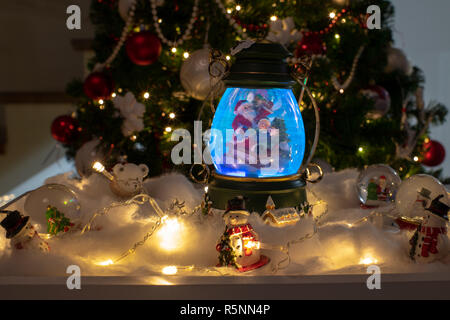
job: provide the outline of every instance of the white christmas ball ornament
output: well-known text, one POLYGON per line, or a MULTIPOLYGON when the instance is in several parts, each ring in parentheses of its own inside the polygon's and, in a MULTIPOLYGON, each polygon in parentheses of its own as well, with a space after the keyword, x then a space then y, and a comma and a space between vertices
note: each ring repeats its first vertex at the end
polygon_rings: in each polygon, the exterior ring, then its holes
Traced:
POLYGON ((118 5, 118 10, 120 15, 124 21, 126 21, 128 17, 128 13, 132 3, 133 3, 134 0, 119 0, 118 5))
POLYGON ((400 71, 406 75, 410 75, 412 72, 412 67, 406 56, 402 50, 397 48, 389 47, 387 53, 387 65, 385 69, 385 72, 390 73, 396 71, 400 71))
POLYGON ((211 89, 211 78, 209 73, 210 55, 210 48, 203 48, 192 53, 187 60, 183 62, 180 72, 180 76, 181 84, 189 96, 199 100, 204 100, 207 96, 211 89))
POLYGON ((101 162, 104 157, 103 153, 98 150, 98 146, 100 142, 97 138, 82 145, 78 150, 75 156, 75 166, 78 173, 81 177, 88 177, 94 172, 92 168, 93 163, 97 161, 101 162))
POLYGON ((385 206, 391 203, 395 200, 396 193, 401 183, 401 179, 396 171, 387 165, 381 164, 369 166, 360 173, 357 179, 356 189, 357 189, 358 196, 362 204, 369 207, 385 206))
POLYGON ((47 223, 46 213, 48 206, 56 207, 61 213, 73 223, 76 223, 80 218, 80 211, 81 207, 74 191, 65 185, 57 184, 47 184, 33 191, 28 195, 24 204, 25 214, 31 217, 32 220, 42 226, 43 230, 46 229, 47 223))
POLYGON ((432 176, 424 174, 419 174, 412 176, 402 182, 398 191, 396 198, 396 207, 400 215, 408 217, 418 217, 422 218, 429 213, 424 209, 429 208, 431 201, 440 195, 444 196, 439 200, 447 205, 449 205, 448 193, 440 181, 432 176))

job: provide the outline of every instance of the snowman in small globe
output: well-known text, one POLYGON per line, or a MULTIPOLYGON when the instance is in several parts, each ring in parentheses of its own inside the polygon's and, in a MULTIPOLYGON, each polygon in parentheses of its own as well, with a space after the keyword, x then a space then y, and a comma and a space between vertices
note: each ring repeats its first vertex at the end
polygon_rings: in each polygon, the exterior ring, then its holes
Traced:
POLYGON ((48 243, 41 239, 38 233, 33 226, 30 221, 29 216, 23 216, 17 211, 10 211, 6 217, 2 220, 0 224, 6 231, 6 238, 11 240, 12 247, 18 250, 25 249, 38 249, 44 252, 48 252, 50 249, 48 243))
POLYGON ((410 251, 410 255, 411 259, 417 262, 432 262, 444 258, 448 255, 450 247, 447 235, 447 227, 449 206, 439 200, 445 196, 443 195, 439 195, 432 201, 429 207, 425 209, 429 212, 424 218, 423 222, 419 226, 410 241, 411 248, 410 251))
POLYGON ((266 256, 260 254, 260 242, 258 236, 251 225, 248 221, 249 213, 245 208, 245 201, 243 197, 239 196, 228 201, 227 209, 223 216, 226 226, 225 230, 216 247, 219 252, 219 266, 227 266, 231 265, 235 267, 241 272, 252 270, 263 266, 270 261, 266 256))
POLYGON ((114 194, 124 198, 133 196, 138 194, 143 191, 143 179, 147 176, 149 171, 148 167, 144 164, 137 165, 132 163, 128 163, 124 164, 120 163, 113 166, 113 178, 111 181, 110 187, 114 194))

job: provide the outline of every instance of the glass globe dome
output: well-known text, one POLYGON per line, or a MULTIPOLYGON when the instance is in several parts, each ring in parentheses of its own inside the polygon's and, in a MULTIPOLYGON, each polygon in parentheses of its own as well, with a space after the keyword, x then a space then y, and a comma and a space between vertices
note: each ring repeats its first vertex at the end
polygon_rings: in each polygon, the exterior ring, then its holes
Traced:
POLYGON ((209 147, 212 159, 216 172, 221 175, 239 177, 263 178, 272 177, 282 177, 296 174, 303 160, 305 149, 305 133, 303 121, 298 104, 290 88, 266 88, 262 89, 235 87, 228 87, 222 97, 218 106, 212 123, 209 147))

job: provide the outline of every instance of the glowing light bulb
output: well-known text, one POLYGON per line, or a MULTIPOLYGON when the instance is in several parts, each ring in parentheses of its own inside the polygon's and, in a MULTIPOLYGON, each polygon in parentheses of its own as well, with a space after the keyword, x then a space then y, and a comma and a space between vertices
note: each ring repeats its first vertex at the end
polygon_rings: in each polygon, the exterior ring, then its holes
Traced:
POLYGON ((336 15, 335 12, 330 12, 329 16, 331 19, 335 18, 336 15))
POLYGON ((225 58, 227 58, 225 59, 229 61, 231 58, 228 54, 225 58))
POLYGON ((341 21, 342 23, 346 23, 346 19, 344 17, 341 21))
POLYGON ((183 55, 183 56, 185 59, 189 58, 189 53, 188 52, 184 52, 183 55))
POLYGON ((158 20, 158 23, 162 23, 162 19, 160 17, 158 20))
POLYGON ((104 104, 104 100, 103 99, 99 99, 98 102, 100 105, 104 104))
POLYGON ((242 10, 241 9, 241 6, 239 5, 238 5, 234 8, 238 11, 242 10))
POLYGON ((114 178, 114 176, 107 171, 105 169, 104 165, 101 163, 97 161, 93 164, 92 168, 96 171, 102 174, 107 178, 110 180, 113 180, 114 178))
POLYGON ((114 262, 110 259, 100 262, 96 263, 96 265, 104 266, 108 266, 114 264, 114 262))
POLYGON ((173 47, 171 50, 172 53, 176 53, 177 52, 177 48, 173 47))
POLYGON ((335 38, 338 39, 340 38, 340 35, 339 34, 335 34, 335 38))
POLYGON ((114 92, 111 94, 112 98, 114 98, 118 95, 114 92))
POLYGON ((414 156, 413 159, 415 162, 418 162, 419 160, 418 156, 414 156))
POLYGON ((159 241, 159 246, 163 249, 167 251, 172 251, 177 249, 181 247, 184 241, 186 241, 185 236, 183 230, 183 225, 175 218, 168 218, 168 216, 164 216, 161 220, 161 226, 157 233, 157 237, 159 241))
POLYGON ((363 150, 363 147, 359 147, 358 150, 359 152, 363 152, 364 148, 363 150))
POLYGON ((375 264, 379 261, 378 260, 370 256, 366 256, 365 258, 361 258, 359 262, 359 264, 361 264, 368 265, 375 264))
POLYGON ((274 15, 270 17, 271 22, 272 21, 276 21, 278 19, 277 16, 274 15))
POLYGON ((208 194, 208 186, 205 186, 204 190, 206 194, 207 192, 208 194))
POLYGON ((344 93, 344 89, 341 88, 339 91, 341 95, 342 94, 344 93))
POLYGON ((171 127, 167 127, 166 126, 165 131, 170 133, 172 130, 172 128, 171 127))
POLYGON ((175 266, 167 266, 162 269, 162 273, 168 275, 173 275, 177 273, 178 271, 177 267, 175 266))
POLYGON ((175 117, 175 113, 170 113, 169 116, 169 118, 174 119, 175 117))
POLYGON ((144 98, 147 99, 148 99, 150 95, 149 92, 145 92, 143 95, 144 98))
POLYGON ((227 13, 230 14, 232 13, 232 9, 227 9, 227 13))
POLYGON ((97 161, 97 162, 94 163, 92 167, 95 170, 100 173, 102 173, 105 169, 105 168, 102 163, 101 163, 97 161))
POLYGON ((134 142, 135 140, 136 142, 137 136, 136 135, 132 135, 130 138, 130 140, 134 142))

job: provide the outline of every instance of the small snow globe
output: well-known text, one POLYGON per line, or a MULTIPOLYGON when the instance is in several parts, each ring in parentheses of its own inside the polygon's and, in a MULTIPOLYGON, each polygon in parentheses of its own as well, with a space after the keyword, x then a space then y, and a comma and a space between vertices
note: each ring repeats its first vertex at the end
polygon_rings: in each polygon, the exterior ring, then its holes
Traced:
POLYGON ((286 60, 291 54, 280 44, 266 41, 241 43, 242 49, 235 55, 236 59, 229 72, 222 78, 226 88, 220 100, 213 118, 208 146, 215 171, 209 186, 209 197, 214 208, 225 209, 227 201, 236 196, 245 196, 250 211, 264 212, 267 199, 270 195, 277 208, 296 207, 306 201, 305 182, 302 176, 301 166, 305 155, 305 129, 298 102, 293 92, 293 88, 298 82, 292 75, 286 60))

